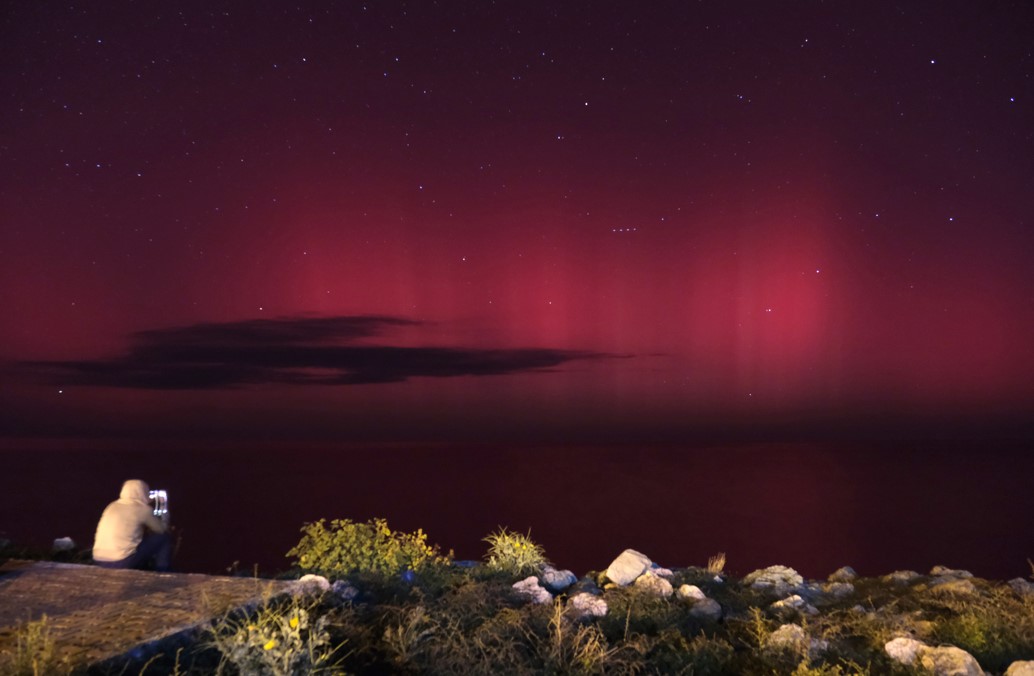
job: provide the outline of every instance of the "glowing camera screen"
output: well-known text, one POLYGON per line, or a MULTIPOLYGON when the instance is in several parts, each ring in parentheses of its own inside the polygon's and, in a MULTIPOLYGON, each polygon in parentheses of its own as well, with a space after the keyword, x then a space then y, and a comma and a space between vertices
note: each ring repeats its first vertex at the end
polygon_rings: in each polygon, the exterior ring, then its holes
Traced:
POLYGON ((149 493, 149 498, 153 503, 154 507, 153 510, 154 515, 160 517, 166 515, 168 512, 168 496, 166 490, 151 490, 149 493))

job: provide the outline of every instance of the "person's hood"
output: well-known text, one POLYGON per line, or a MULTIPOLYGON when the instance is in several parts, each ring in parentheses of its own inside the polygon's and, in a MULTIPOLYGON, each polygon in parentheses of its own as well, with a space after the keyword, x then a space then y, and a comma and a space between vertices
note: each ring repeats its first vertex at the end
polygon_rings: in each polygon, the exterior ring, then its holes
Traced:
POLYGON ((120 495, 120 501, 130 501, 147 503, 149 499, 149 488, 148 484, 141 480, 134 479, 125 481, 122 487, 120 495))

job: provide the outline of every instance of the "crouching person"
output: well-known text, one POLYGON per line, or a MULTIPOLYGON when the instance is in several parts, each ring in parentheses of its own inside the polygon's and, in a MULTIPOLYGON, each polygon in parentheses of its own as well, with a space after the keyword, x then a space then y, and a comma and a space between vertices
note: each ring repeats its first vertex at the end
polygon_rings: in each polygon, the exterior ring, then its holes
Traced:
POLYGON ((157 571, 168 571, 171 565, 172 539, 167 522, 155 515, 149 500, 149 487, 144 481, 134 479, 124 482, 119 499, 109 504, 103 512, 97 527, 93 549, 93 559, 98 566, 109 568, 153 569, 157 571))

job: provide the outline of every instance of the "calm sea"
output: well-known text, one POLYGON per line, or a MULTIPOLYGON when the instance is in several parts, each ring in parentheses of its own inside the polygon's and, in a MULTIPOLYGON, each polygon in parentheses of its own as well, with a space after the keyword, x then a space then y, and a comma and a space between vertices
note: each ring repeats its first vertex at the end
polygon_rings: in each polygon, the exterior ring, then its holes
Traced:
POLYGON ((235 565, 271 573, 289 566, 284 554, 297 541, 302 523, 322 518, 387 518, 394 529, 427 531, 430 539, 464 559, 484 556, 483 537, 500 526, 531 533, 557 565, 582 573, 603 568, 624 548, 636 548, 664 566, 702 565, 716 552, 726 552, 730 571, 741 574, 771 564, 790 565, 809 577, 822 577, 844 564, 867 576, 904 568, 925 571, 936 564, 968 569, 980 576, 1003 579, 1031 573, 1027 558, 1034 556, 1034 451, 1030 444, 915 444, 853 445, 813 443, 683 447, 318 446, 286 445, 198 450, 172 444, 102 450, 95 448, 1 449, 0 534, 16 542, 45 546, 55 537, 70 536, 83 548, 89 548, 97 518, 126 478, 140 478, 169 491, 171 509, 180 540, 176 566, 185 571, 222 572, 235 565))

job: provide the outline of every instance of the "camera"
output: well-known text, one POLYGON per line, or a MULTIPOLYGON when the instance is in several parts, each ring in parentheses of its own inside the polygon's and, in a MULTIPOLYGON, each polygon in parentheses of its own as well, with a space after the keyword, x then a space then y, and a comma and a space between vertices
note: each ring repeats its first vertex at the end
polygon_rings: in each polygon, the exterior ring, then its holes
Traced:
POLYGON ((165 518, 168 514, 168 496, 166 490, 151 490, 149 493, 149 499, 153 504, 153 512, 155 516, 165 518))

